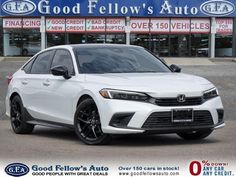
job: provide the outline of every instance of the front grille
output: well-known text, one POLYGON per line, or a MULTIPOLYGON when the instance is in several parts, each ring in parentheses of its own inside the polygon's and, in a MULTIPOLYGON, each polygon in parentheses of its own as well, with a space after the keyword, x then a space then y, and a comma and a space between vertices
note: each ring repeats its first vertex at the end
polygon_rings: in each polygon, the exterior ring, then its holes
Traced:
POLYGON ((142 127, 144 129, 152 129, 176 127, 176 128, 181 127, 201 126, 208 126, 213 125, 213 120, 210 112, 208 111, 194 111, 194 121, 192 122, 183 122, 173 123, 171 120, 171 112, 157 112, 153 113, 149 116, 145 122, 142 127))
POLYGON ((201 105, 203 102, 203 98, 201 97, 187 97, 185 101, 186 102, 179 102, 178 103, 177 98, 157 98, 155 101, 155 103, 159 106, 188 106, 201 105))

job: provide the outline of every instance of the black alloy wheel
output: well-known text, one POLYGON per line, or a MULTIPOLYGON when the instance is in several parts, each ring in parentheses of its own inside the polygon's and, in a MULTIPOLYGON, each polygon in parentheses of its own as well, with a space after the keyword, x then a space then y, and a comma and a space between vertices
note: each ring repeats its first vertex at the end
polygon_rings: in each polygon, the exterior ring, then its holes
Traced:
POLYGON ((213 130, 209 129, 210 130, 197 131, 189 132, 177 133, 177 135, 186 140, 199 140, 203 139, 207 137, 211 134, 213 130))
POLYGON ((17 134, 24 134, 31 133, 33 131, 34 127, 34 125, 26 123, 25 118, 25 114, 23 105, 20 97, 19 96, 15 96, 11 101, 11 105, 10 116, 11 124, 13 131, 17 134))
POLYGON ((82 101, 77 108, 74 121, 75 131, 78 136, 85 144, 92 145, 107 144, 110 137, 109 135, 103 133, 101 126, 100 118, 99 113, 97 107, 95 103, 92 99, 89 98, 82 101))

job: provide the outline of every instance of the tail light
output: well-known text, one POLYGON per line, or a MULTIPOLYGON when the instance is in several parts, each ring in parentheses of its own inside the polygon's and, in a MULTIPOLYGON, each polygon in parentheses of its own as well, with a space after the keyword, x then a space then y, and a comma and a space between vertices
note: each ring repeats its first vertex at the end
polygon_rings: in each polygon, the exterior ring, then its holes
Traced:
POLYGON ((9 85, 13 77, 14 76, 10 75, 6 77, 7 79, 7 84, 9 85))

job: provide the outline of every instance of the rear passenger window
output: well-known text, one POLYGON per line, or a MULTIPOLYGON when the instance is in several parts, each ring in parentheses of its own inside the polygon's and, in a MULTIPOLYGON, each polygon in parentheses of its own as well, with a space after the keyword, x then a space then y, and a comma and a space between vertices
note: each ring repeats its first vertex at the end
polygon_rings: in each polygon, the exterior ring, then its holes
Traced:
POLYGON ((31 73, 32 74, 49 74, 51 59, 54 53, 54 51, 46 51, 46 52, 39 54, 35 60, 35 61, 32 66, 31 73))
POLYGON ((32 59, 24 66, 22 70, 24 70, 26 74, 29 74, 32 67, 32 65, 34 62, 35 58, 32 59))
POLYGON ((68 70, 70 75, 74 75, 75 74, 72 58, 70 52, 66 50, 64 50, 60 49, 62 50, 57 50, 53 60, 51 68, 56 66, 61 65, 67 67, 68 70))

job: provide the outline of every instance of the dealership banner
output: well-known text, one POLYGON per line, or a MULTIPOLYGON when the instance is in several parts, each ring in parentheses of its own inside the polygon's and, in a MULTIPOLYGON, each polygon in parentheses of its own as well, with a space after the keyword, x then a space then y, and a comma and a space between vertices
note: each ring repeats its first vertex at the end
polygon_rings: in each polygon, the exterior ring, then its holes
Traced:
POLYGON ((34 29, 40 28, 41 21, 40 18, 22 18, 24 19, 20 18, 4 18, 3 21, 3 28, 5 29, 9 28, 10 29, 15 29, 13 28, 17 29, 21 28, 34 29))
POLYGON ((109 0, 84 0, 80 1, 76 0, 71 0, 67 1, 63 0, 1 0, 1 8, 0 15, 3 16, 107 16, 122 16, 145 17, 215 17, 236 17, 235 7, 236 5, 235 0, 168 0, 139 0, 131 1, 109 0))
MULTIPOLYGON (((182 33, 186 34, 190 33, 197 34, 209 34, 211 29, 210 28, 211 23, 209 18, 131 18, 130 23, 130 32, 134 33, 169 34, 175 34, 182 33)), ((63 32, 74 33, 72 32, 79 33, 89 32, 96 33, 104 33, 108 32, 113 33, 124 33, 126 24, 125 19, 126 18, 75 18, 46 18, 46 32, 50 32, 65 33, 63 32)), ((11 18, 3 18, 3 29, 18 29, 22 28, 29 29, 39 29, 41 23, 40 18, 11 18)), ((233 30, 233 18, 216 18, 216 34, 232 34, 233 30)))
POLYGON ((217 19, 216 20, 216 33, 219 34, 232 34, 233 32, 233 19, 219 18, 217 19))
POLYGON ((197 159, 193 160, 182 160, 176 161, 172 159, 168 161, 158 160, 155 162, 148 162, 144 163, 140 162, 132 163, 125 162, 121 163, 108 163, 101 159, 100 163, 92 161, 90 162, 83 162, 83 160, 79 160, 76 162, 60 162, 50 161, 52 162, 44 161, 32 162, 26 161, 17 161, 14 163, 10 160, 8 164, 6 160, 1 164, 0 169, 0 177, 15 177, 19 176, 32 177, 49 177, 53 176, 57 177, 64 176, 69 176, 73 177, 78 176, 87 177, 97 177, 101 176, 112 177, 156 177, 160 176, 167 177, 205 177, 203 176, 212 177, 230 177, 236 175, 235 162, 224 160, 197 159))
MULTIPOLYGON (((65 20, 66 28, 66 32, 85 32, 85 18, 70 18, 65 20)), ((46 20, 49 21, 49 19, 46 20)), ((49 31, 49 29, 46 30, 49 31)), ((46 24, 48 25, 47 22, 46 24)))

